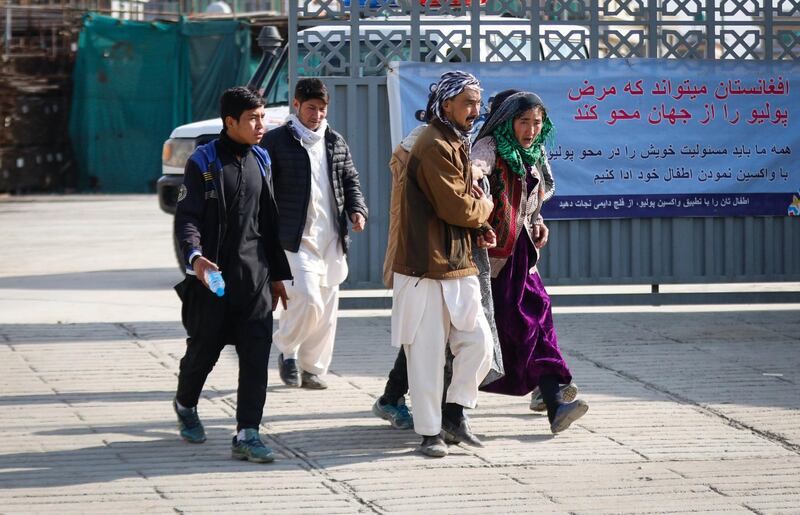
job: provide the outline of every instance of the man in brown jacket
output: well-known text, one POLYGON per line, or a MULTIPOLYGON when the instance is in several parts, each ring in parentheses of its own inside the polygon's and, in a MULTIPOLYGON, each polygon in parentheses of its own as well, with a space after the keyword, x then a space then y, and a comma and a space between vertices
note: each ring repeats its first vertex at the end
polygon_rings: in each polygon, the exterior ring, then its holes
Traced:
MULTIPOLYGON (((405 170, 411 148, 419 135, 427 126, 421 125, 414 129, 397 145, 390 159, 389 166, 392 176, 392 183, 387 248, 385 255, 383 274, 384 285, 390 290, 393 286, 393 279, 394 273, 392 269, 397 247, 397 238, 401 191, 404 180, 405 170)), ((385 386, 384 393, 373 404, 372 411, 375 415, 390 422, 392 426, 398 429, 411 429, 413 425, 413 418, 405 403, 405 396, 408 392, 408 378, 405 352, 401 347, 394 363, 385 386)))
POLYGON ((474 445, 482 445, 472 434, 463 412, 464 407, 472 408, 476 405, 478 386, 489 369, 492 349, 491 333, 482 308, 476 267, 472 259, 473 239, 479 235, 490 244, 495 237, 486 223, 492 209, 491 200, 473 197, 468 133, 479 113, 480 89, 478 81, 470 74, 457 71, 444 73, 433 91, 433 120, 417 139, 409 154, 404 180, 400 187, 397 245, 393 267, 394 298, 392 314, 392 345, 404 348, 407 357, 409 386, 414 412, 414 429, 423 439, 420 451, 430 456, 442 457, 448 453, 441 432, 455 440, 474 445), (454 358, 452 381, 448 389, 444 411, 441 406, 445 352, 448 342, 454 358))

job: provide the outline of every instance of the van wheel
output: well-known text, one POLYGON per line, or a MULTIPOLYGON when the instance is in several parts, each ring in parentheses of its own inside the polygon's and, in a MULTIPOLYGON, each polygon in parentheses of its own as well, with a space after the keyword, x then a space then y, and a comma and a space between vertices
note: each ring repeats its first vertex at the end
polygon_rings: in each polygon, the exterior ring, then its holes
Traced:
POLYGON ((179 269, 184 276, 186 273, 186 269, 179 242, 176 236, 173 233, 173 246, 177 262, 179 269))

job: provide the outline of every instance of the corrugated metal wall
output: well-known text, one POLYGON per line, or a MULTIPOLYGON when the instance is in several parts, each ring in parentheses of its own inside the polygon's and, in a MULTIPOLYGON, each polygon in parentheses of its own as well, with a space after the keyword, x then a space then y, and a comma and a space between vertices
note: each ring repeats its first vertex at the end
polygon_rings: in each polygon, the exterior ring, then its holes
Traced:
POLYGON ((800 224, 797 219, 786 217, 730 217, 726 218, 664 218, 549 221, 550 241, 543 253, 539 269, 547 284, 558 285, 643 283, 647 284, 755 281, 784 281, 800 279, 800 224))
MULTIPOLYGON (((800 281, 800 219, 785 217, 735 217, 731 218, 672 218, 548 221, 551 234, 549 246, 543 251, 540 272, 546 284, 559 285, 690 283, 767 281, 800 281)), ((363 234, 354 234, 352 252, 349 258, 350 274, 345 286, 350 288, 381 287, 382 268, 387 237, 389 199, 391 182, 388 166, 391 150, 385 76, 364 77, 359 46, 354 44, 340 59, 359 65, 343 67, 344 73, 322 74, 332 93, 329 114, 331 125, 345 136, 351 148, 370 210, 368 228, 363 234)), ((290 13, 290 63, 297 63, 299 41, 297 31, 322 22, 318 18, 312 21, 298 19, 298 15, 319 15, 356 33, 361 22, 358 17, 347 19, 338 2, 331 0, 320 11, 308 0, 299 12, 290 13)), ((703 21, 708 38, 683 39, 682 45, 698 45, 684 56, 675 46, 667 57, 715 57, 715 52, 726 45, 726 37, 715 25, 714 12, 726 7, 686 0, 701 10, 706 9, 713 15, 703 21)), ((591 55, 597 55, 600 40, 605 36, 598 31, 603 22, 593 10, 587 21, 564 21, 582 24, 591 29, 588 42, 591 55)), ((769 50, 782 31, 772 26, 773 10, 766 9, 770 14, 760 21, 769 50)), ((799 43, 774 59, 800 59, 799 43)), ((528 4, 534 24, 538 25, 541 13, 535 4, 528 4)), ((412 24, 420 22, 420 6, 411 4, 412 24)), ((654 47, 655 33, 649 34, 647 55, 657 56, 654 47)), ((292 87, 297 76, 297 67, 290 64, 290 83, 292 87)), ((659 29, 651 18, 641 32, 659 29)), ((698 22, 666 20, 669 24, 678 25, 698 22)), ((370 14, 383 14, 388 21, 394 13, 379 11, 370 14)), ((599 4, 594 0, 583 7, 597 9, 599 4)), ((615 2, 638 6, 640 2, 615 2)), ((741 58, 754 58, 752 51, 741 58)), ((723 58, 737 58, 728 52, 723 58)), ((327 49, 316 48, 321 56, 327 49)), ((618 58, 625 48, 617 48, 618 58)), ((656 9, 654 1, 647 9, 656 9)), ((539 52, 531 52, 538 60, 539 52)))
MULTIPOLYGON (((558 285, 702 283, 711 282, 800 281, 800 220, 788 217, 739 217, 709 218, 647 218, 637 219, 547 220, 551 233, 549 244, 542 252, 539 270, 546 284, 558 285)), ((331 125, 346 137, 359 170, 363 189, 370 209, 368 228, 364 233, 352 235, 353 245, 349 258, 350 270, 346 288, 380 287, 387 236, 391 177, 388 167, 391 150, 386 89, 382 77, 361 79, 367 83, 350 86, 347 78, 326 79, 332 90, 329 118, 331 125)))
POLYGON ((385 77, 369 77, 360 79, 361 83, 356 85, 348 84, 349 79, 343 78, 326 79, 331 95, 328 119, 331 126, 345 137, 351 150, 354 161, 359 171, 362 189, 367 201, 370 214, 366 230, 359 234, 350 232, 353 243, 348 258, 350 272, 345 284, 345 288, 363 288, 382 287, 382 271, 387 239, 391 176, 388 166, 392 148, 390 141, 388 111, 385 77))

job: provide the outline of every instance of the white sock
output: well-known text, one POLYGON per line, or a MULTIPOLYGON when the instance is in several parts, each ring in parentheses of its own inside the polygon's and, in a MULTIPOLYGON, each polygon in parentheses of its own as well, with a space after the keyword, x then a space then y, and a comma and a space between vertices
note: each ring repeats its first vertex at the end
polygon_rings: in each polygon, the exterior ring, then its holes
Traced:
POLYGON ((241 429, 237 434, 237 441, 243 441, 245 438, 245 429, 241 429))
POLYGON ((188 408, 184 406, 177 401, 177 399, 175 399, 176 407, 177 405, 178 410, 183 411, 191 410, 191 408, 188 408))

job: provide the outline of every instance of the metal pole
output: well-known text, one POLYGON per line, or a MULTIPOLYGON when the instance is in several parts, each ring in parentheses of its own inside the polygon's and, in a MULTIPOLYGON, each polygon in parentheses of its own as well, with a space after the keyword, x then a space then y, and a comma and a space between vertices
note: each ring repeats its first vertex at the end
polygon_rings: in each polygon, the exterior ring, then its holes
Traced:
MULTIPOLYGON (((717 23, 714 2, 710 2, 705 13, 706 31, 706 58, 712 60, 716 60, 716 29, 717 23)), ((720 36, 721 47, 724 48, 724 35, 721 31, 720 36)), ((720 4, 721 9, 724 4, 720 4)), ((724 24, 721 29, 724 29, 724 24)))
POLYGON ((4 49, 5 55, 7 58, 10 54, 10 43, 12 36, 12 10, 9 3, 6 7, 6 19, 4 41, 4 49))
POLYGON ((765 60, 769 62, 774 61, 774 40, 777 35, 777 31, 774 30, 774 22, 773 18, 774 10, 778 9, 770 2, 766 2, 764 5, 763 19, 764 23, 763 35, 764 41, 765 60))
POLYGON ((660 56, 659 48, 660 44, 658 31, 659 23, 660 1, 648 1, 648 32, 647 36, 648 44, 647 52, 649 58, 656 58, 660 56))
POLYGON ((589 42, 590 58, 599 58, 599 44, 600 36, 599 25, 600 21, 599 6, 598 0, 590 0, 590 23, 589 42))
POLYGON ((541 20, 540 3, 538 0, 534 1, 533 0, 528 3, 530 10, 530 20, 531 26, 530 30, 531 38, 531 60, 537 62, 543 59, 540 54, 543 54, 542 45, 542 41, 545 36, 541 27, 541 20))
MULTIPOLYGON (((360 4, 359 0, 351 0, 350 5, 350 30, 349 77, 356 79, 359 75, 361 65, 359 57, 361 45, 365 43, 361 41, 359 26, 361 14, 360 9, 360 4)), ((347 89, 349 92, 351 87, 356 87, 351 85, 347 89)), ((369 4, 365 2, 365 8, 369 4)))
POLYGON ((291 106, 293 97, 293 93, 297 78, 298 42, 298 11, 302 8, 298 4, 296 0, 287 0, 287 8, 289 16, 288 23, 288 40, 286 44, 288 45, 288 69, 289 73, 288 82, 289 106, 291 106))
POLYGON ((411 41, 410 39, 411 56, 410 61, 416 61, 423 62, 425 58, 421 55, 420 44, 421 35, 420 18, 420 3, 413 0, 410 4, 410 31, 411 41))
POLYGON ((481 45, 482 39, 481 30, 480 7, 480 0, 472 0, 470 6, 470 12, 471 40, 470 42, 471 48, 470 62, 475 63, 481 62, 481 45))

